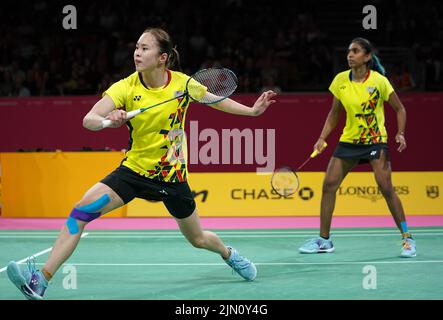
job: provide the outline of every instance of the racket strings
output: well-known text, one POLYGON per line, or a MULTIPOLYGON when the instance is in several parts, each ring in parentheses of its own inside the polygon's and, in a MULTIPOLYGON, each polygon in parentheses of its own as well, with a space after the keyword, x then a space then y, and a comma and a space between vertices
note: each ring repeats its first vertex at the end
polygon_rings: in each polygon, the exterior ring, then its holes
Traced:
POLYGON ((279 194, 285 197, 294 194, 298 190, 299 186, 299 180, 296 174, 292 169, 287 167, 283 167, 275 171, 272 177, 271 183, 274 190, 279 194))
POLYGON ((202 70, 193 75, 192 78, 199 84, 197 85, 202 85, 207 88, 206 92, 210 94, 205 94, 201 97, 198 97, 198 89, 196 84, 192 85, 192 81, 188 87, 188 90, 191 97, 195 98, 196 97, 200 99, 194 99, 202 103, 213 103, 221 100, 229 96, 236 90, 237 86, 237 78, 233 72, 227 69, 221 68, 211 68, 202 70))

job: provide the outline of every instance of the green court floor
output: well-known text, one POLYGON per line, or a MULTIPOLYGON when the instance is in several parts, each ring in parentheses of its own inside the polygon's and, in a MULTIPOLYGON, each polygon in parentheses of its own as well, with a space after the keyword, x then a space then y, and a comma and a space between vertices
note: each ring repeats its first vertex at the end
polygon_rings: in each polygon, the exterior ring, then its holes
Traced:
MULTIPOLYGON (((400 258, 401 240, 397 230, 390 228, 366 229, 335 229, 332 234, 336 250, 333 254, 302 255, 298 253, 298 248, 306 239, 317 234, 318 230, 283 229, 263 230, 215 230, 225 242, 256 263, 258 271, 257 279, 253 282, 244 281, 228 267, 217 254, 191 247, 178 231, 87 231, 73 255, 54 277, 46 294, 46 299, 160 299, 164 300, 193 299, 265 300, 324 299, 443 299, 443 227, 424 227, 411 229, 417 243, 418 256, 411 259, 400 258)), ((57 235, 57 231, 6 231, 0 231, 0 299, 24 299, 20 292, 9 282, 4 266, 11 260, 22 260, 31 255, 36 255, 37 266, 41 268, 57 235)))

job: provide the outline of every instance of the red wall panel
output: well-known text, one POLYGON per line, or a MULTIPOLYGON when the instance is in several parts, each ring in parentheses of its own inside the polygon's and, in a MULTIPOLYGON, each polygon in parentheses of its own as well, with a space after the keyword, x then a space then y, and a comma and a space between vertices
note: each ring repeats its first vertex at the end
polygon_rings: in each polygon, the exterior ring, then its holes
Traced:
MULTIPOLYGON (((94 96, 74 97, 10 98, 0 98, 0 152, 12 152, 21 149, 29 149, 42 148, 46 150, 60 149, 66 151, 76 151, 86 147, 97 149, 111 148, 118 150, 126 147, 129 138, 126 128, 108 129, 97 132, 88 131, 82 127, 82 119, 99 98, 94 96)), ((312 150, 313 145, 321 130, 332 101, 332 95, 326 94, 282 94, 277 97, 277 102, 263 115, 257 118, 232 115, 218 111, 204 105, 195 104, 190 107, 187 117, 188 144, 192 144, 199 150, 207 143, 203 136, 197 141, 199 133, 208 128, 215 129, 221 138, 223 129, 250 129, 254 132, 262 128, 266 137, 266 130, 275 130, 275 144, 276 166, 291 164, 296 167, 305 160, 312 150), (198 125, 199 132, 194 132, 194 139, 189 137, 190 121, 198 125)), ((409 93, 399 95, 406 108, 408 117, 406 135, 408 147, 402 154, 396 151, 397 146, 393 138, 396 131, 396 120, 394 110, 387 104, 385 105, 390 148, 394 171, 443 171, 442 144, 440 140, 441 119, 443 119, 443 93, 409 93)), ((214 164, 190 163, 190 171, 254 171, 260 166, 254 160, 253 164, 233 164, 232 158, 229 164, 214 164)), ((305 171, 324 171, 340 134, 344 121, 344 115, 340 123, 328 140, 329 146, 322 155, 312 161, 305 167, 305 171)), ((237 95, 233 99, 251 106, 258 95, 237 95)), ((370 170, 368 165, 357 167, 356 170, 370 170)), ((242 157, 244 163, 244 153, 242 157)))

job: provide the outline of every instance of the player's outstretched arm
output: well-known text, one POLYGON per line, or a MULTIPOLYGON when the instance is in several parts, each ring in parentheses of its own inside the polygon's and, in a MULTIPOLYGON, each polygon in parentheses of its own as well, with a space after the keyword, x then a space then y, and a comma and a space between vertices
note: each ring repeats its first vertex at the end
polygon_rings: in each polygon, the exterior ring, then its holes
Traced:
POLYGON ((228 98, 221 101, 215 104, 210 104, 208 105, 214 108, 228 113, 239 115, 254 116, 258 116, 264 113, 268 107, 272 104, 276 102, 273 98, 276 96, 276 93, 272 91, 266 91, 261 94, 254 104, 252 108, 244 105, 233 100, 228 98))

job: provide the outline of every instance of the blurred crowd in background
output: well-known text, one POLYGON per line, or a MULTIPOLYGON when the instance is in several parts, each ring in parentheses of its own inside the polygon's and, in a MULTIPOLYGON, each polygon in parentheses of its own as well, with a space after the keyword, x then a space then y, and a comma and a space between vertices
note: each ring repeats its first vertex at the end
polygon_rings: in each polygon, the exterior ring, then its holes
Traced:
POLYGON ((423 0, 419 2, 405 1, 371 1, 377 10, 377 30, 365 30, 361 24, 365 14, 361 11, 368 1, 351 0, 335 1, 330 0, 286 2, 258 0, 202 1, 141 0, 121 1, 74 1, 70 2, 37 0, 3 0, 0 4, 1 26, 0 49, 0 96, 99 95, 114 82, 134 72, 133 53, 136 41, 146 27, 161 26, 170 33, 181 56, 182 71, 191 74, 202 67, 223 66, 235 71, 239 79, 238 93, 255 93, 270 89, 280 92, 326 91, 335 73, 346 69, 346 50, 351 40, 358 36, 368 38, 378 49, 378 54, 387 70, 387 75, 397 91, 432 91, 443 90, 442 70, 443 2, 423 0), (77 30, 65 30, 62 25, 64 5, 74 5, 77 10, 77 30))

